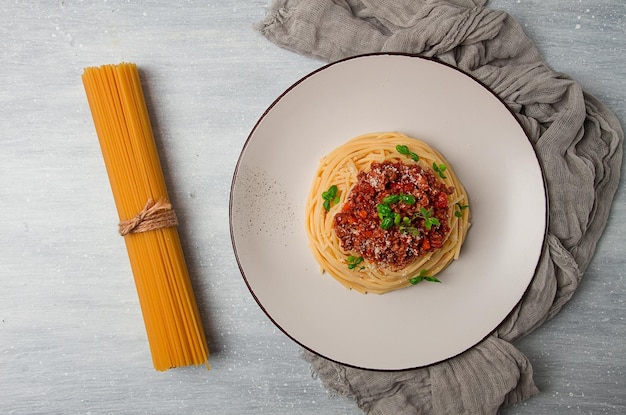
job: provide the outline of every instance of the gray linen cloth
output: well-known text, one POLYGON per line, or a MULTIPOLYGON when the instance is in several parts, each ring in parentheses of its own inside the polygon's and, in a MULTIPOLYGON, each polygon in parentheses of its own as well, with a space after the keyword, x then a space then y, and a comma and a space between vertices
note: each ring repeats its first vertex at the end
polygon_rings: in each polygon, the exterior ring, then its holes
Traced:
POLYGON ((596 99, 583 91, 580 85, 566 75, 555 72, 544 63, 533 43, 514 19, 505 13, 486 8, 483 0, 275 0, 258 30, 271 41, 284 48, 329 62, 355 55, 376 52, 405 52, 435 58, 457 67, 484 83, 506 102, 519 119, 532 143, 544 170, 549 201, 549 221, 547 238, 536 274, 522 300, 500 326, 482 342, 459 356, 428 367, 398 372, 377 372, 346 367, 308 352, 303 352, 314 372, 329 390, 354 399, 363 412, 374 414, 495 414, 500 407, 523 401, 538 393, 529 360, 511 343, 532 331, 557 313, 572 296, 590 260, 606 223, 619 180, 622 154, 623 132, 616 117, 596 99))

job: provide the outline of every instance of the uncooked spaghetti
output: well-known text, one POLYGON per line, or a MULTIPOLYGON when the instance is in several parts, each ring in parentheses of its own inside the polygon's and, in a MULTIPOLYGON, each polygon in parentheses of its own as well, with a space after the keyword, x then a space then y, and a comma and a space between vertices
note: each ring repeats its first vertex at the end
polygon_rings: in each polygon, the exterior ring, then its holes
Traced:
POLYGON ((184 257, 177 229, 175 216, 171 207, 155 143, 137 67, 130 62, 117 65, 85 68, 82 78, 102 152, 120 222, 120 232, 124 237, 135 282, 155 369, 160 371, 180 366, 208 364, 209 351, 184 257))

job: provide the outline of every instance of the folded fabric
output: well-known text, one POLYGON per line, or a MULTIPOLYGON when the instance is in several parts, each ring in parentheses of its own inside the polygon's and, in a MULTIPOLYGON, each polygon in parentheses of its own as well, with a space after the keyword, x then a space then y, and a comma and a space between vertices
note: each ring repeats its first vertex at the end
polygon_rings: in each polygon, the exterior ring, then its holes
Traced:
POLYGON ((364 412, 374 414, 494 414, 504 405, 520 402, 538 393, 532 378, 532 367, 528 359, 511 344, 555 315, 572 296, 590 260, 607 221, 611 204, 619 182, 622 154, 623 132, 617 119, 607 108, 566 75, 555 72, 543 62, 538 50, 516 21, 506 13, 485 8, 485 0, 276 0, 258 29, 267 38, 281 47, 329 62, 360 54, 376 52, 405 52, 435 58, 454 66, 478 79, 498 95, 517 116, 533 145, 544 172, 549 202, 549 221, 546 241, 536 273, 524 297, 502 324, 482 342, 459 356, 428 367, 398 372, 377 372, 342 366, 305 350, 304 355, 323 384, 332 391, 353 398, 364 412))

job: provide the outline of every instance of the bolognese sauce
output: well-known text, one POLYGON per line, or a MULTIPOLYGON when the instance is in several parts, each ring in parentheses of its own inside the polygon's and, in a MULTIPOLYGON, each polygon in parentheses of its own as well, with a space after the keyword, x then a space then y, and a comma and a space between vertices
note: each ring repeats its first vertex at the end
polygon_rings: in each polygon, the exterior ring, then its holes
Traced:
POLYGON ((455 190, 441 182, 432 170, 423 168, 419 165, 392 161, 386 161, 379 163, 372 163, 369 172, 359 172, 357 179, 340 211, 334 217, 333 228, 344 250, 357 253, 367 260, 381 267, 399 271, 418 258, 441 247, 450 231, 449 222, 448 196, 455 190))

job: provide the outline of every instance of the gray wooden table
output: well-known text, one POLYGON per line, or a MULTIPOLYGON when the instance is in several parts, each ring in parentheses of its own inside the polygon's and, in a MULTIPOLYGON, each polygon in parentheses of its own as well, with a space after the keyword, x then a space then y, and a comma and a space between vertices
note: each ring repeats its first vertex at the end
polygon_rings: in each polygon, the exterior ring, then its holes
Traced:
MULTIPOLYGON (((298 346, 272 325, 251 297, 239 273, 231 248, 228 221, 229 188, 236 160, 247 135, 267 106, 290 84, 323 64, 280 49, 257 34, 251 26, 265 15, 267 0, 236 1, 216 0, 173 2, 82 1, 20 2, 13 0, 0 2, 0 414, 123 413, 141 414, 206 413, 233 414, 360 414, 350 400, 329 395, 311 375, 298 346), (186 255, 210 341, 212 371, 190 367, 160 373, 153 371, 124 244, 116 232, 116 213, 80 77, 84 67, 131 60, 141 66, 148 101, 173 202, 177 206, 186 255)), ((626 196, 623 180, 606 230, 590 268, 573 299, 558 316, 516 345, 530 357, 541 394, 525 403, 505 410, 505 414, 626 414, 626 309, 625 298, 626 196)), ((520 21, 552 67, 573 77, 612 109, 622 121, 626 120, 626 7, 623 0, 500 0, 489 2, 490 7, 506 10, 520 21)))

